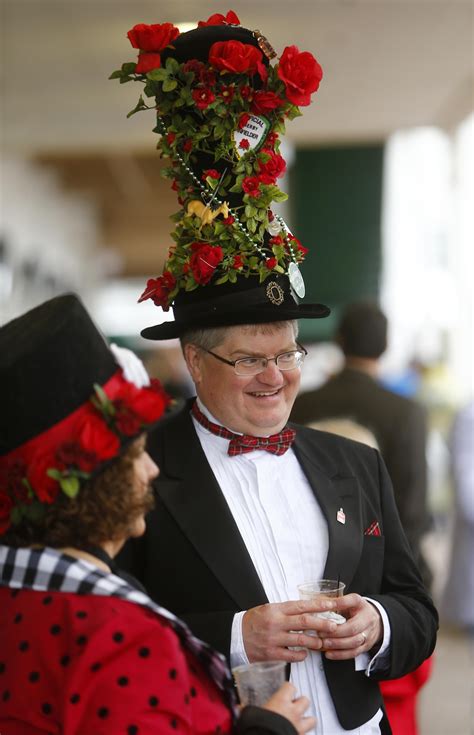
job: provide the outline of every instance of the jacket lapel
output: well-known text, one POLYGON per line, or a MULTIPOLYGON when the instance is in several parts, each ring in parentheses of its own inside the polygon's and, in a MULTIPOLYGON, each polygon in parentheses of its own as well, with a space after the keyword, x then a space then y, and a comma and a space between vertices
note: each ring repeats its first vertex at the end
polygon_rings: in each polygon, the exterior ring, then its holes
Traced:
POLYGON ((342 477, 335 471, 320 468, 326 463, 318 461, 318 446, 313 434, 310 442, 297 431, 294 449, 327 522, 329 539, 329 549, 323 577, 330 579, 339 579, 346 584, 346 592, 352 580, 359 562, 363 541, 360 491, 355 477, 342 477), (341 508, 345 523, 337 518, 341 508))
POLYGON ((187 407, 178 420, 165 428, 163 440, 162 470, 167 479, 155 484, 158 494, 184 533, 238 607, 243 610, 268 602, 267 598, 235 522, 202 449, 187 407))

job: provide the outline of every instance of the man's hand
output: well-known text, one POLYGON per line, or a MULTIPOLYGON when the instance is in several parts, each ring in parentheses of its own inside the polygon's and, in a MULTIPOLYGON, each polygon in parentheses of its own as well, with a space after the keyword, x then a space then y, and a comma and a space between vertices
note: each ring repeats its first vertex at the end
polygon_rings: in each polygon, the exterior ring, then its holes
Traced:
POLYGON ((317 602, 300 600, 281 603, 270 603, 250 609, 244 614, 242 622, 242 632, 245 650, 249 661, 282 660, 288 662, 299 662, 306 658, 308 650, 290 650, 290 648, 299 647, 316 651, 322 649, 322 639, 331 640, 338 627, 334 622, 318 617, 312 613, 336 609, 336 602, 326 599, 317 602))
POLYGON ((329 636, 322 636, 322 649, 325 653, 327 658, 334 660, 342 660, 354 658, 361 653, 367 652, 382 640, 383 634, 382 620, 377 608, 358 594, 352 593, 337 599, 337 611, 347 619, 346 623, 338 625, 336 631, 329 636))

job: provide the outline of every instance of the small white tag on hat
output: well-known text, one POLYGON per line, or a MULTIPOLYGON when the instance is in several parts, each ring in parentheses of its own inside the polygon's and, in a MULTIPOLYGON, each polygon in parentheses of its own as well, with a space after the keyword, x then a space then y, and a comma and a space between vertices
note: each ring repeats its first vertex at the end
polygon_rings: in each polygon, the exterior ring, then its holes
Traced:
POLYGON ((259 150, 265 140, 270 127, 269 121, 265 117, 250 114, 249 119, 244 127, 234 131, 233 135, 237 153, 240 157, 249 150, 259 150), (242 141, 248 141, 242 145, 242 141))
POLYGON ((297 264, 291 261, 288 268, 288 275, 290 283, 293 289, 299 298, 304 298, 305 294, 305 286, 301 272, 297 264))
POLYGON ((337 521, 342 524, 345 524, 346 518, 345 514, 342 507, 338 510, 337 515, 337 521))

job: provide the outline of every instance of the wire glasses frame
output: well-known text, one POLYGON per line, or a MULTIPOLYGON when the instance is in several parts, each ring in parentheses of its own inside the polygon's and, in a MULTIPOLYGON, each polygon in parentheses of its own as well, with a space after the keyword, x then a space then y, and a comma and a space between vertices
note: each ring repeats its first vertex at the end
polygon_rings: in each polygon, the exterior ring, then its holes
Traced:
POLYGON ((245 376, 256 375, 264 371, 267 367, 270 361, 274 361, 280 371, 290 371, 295 369, 301 367, 307 354, 307 350, 301 344, 297 343, 298 349, 280 353, 274 357, 245 357, 232 361, 224 358, 208 349, 202 348, 201 349, 223 363, 232 366, 236 374, 240 376, 245 376))

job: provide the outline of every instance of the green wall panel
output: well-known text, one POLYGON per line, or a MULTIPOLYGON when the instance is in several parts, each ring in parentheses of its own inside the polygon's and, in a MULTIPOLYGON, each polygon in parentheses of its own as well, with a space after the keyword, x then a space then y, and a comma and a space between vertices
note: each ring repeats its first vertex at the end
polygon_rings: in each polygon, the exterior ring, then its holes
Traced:
POLYGON ((383 145, 320 148, 318 149, 301 148, 297 150, 295 162, 290 172, 290 188, 291 218, 295 234, 309 250, 302 268, 306 289, 305 302, 318 301, 326 304, 334 311, 330 318, 321 320, 300 320, 301 339, 322 340, 331 338, 341 308, 349 302, 362 299, 378 300, 381 262, 381 213, 383 166, 383 145))

